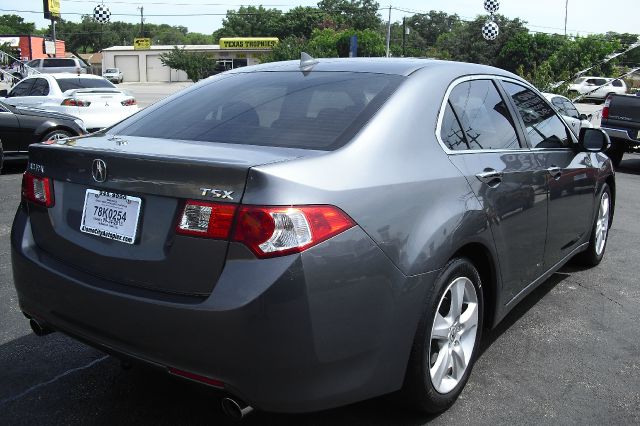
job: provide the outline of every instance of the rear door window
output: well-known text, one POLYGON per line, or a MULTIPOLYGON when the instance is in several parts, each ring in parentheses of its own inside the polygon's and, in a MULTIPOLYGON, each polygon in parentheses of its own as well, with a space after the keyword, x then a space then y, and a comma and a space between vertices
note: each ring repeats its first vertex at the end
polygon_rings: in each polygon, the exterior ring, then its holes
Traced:
POLYGON ((506 91, 512 98, 521 116, 525 126, 526 133, 532 148, 560 148, 569 147, 571 142, 569 131, 555 112, 543 99, 531 90, 521 85, 503 81, 502 83, 506 91))
POLYGON ((15 97, 28 96, 30 90, 34 83, 34 79, 28 79, 23 81, 22 81, 15 86, 13 88, 9 94, 9 97, 15 97))
POLYGON ((300 72, 256 72, 232 74, 215 79, 188 91, 168 102, 133 120, 126 120, 114 128, 114 132, 126 135, 170 139, 188 140, 329 150, 336 149, 348 141, 378 109, 402 81, 403 77, 394 75, 342 72, 314 72, 306 75, 300 72))
POLYGON ((47 96, 49 93, 49 85, 46 79, 42 78, 35 78, 35 84, 30 88, 29 96, 47 96))
POLYGON ((463 148, 475 150, 501 149, 520 149, 520 145, 512 118, 507 106, 492 81, 479 79, 460 83, 451 92, 449 101, 464 135, 466 146, 458 142, 455 146, 459 149, 463 148))

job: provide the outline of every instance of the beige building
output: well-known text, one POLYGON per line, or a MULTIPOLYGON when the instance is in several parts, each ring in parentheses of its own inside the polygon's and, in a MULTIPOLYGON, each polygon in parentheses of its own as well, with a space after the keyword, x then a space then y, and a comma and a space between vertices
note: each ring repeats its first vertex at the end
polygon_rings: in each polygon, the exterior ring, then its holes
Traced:
MULTIPOLYGON (((173 51, 174 45, 155 46, 151 45, 149 49, 137 50, 132 46, 115 46, 107 48, 102 51, 102 70, 109 68, 118 68, 123 74, 125 82, 172 82, 189 81, 184 71, 177 70, 164 66, 160 60, 160 54, 173 51)), ((191 45, 177 46, 186 50, 201 52, 210 52, 217 62, 228 69, 260 63, 260 57, 271 50, 268 46, 253 47, 256 43, 246 43, 255 39, 244 38, 244 43, 236 42, 230 44, 226 38, 222 48, 218 45, 191 45), (235 47, 226 47, 231 45, 235 47)))

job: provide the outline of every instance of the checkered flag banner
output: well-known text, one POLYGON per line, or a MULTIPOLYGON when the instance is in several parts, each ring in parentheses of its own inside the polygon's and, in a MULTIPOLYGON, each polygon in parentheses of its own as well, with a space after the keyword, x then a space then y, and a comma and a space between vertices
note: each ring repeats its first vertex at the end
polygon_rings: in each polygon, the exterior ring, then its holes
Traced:
POLYGON ((96 6, 95 5, 93 16, 95 21, 102 24, 107 23, 110 21, 110 17, 111 13, 109 7, 104 5, 105 4, 100 4, 96 6))
POLYGON ((484 0, 484 7, 487 12, 491 14, 493 14, 499 10, 500 4, 498 0, 484 0))
POLYGON ((499 29, 498 25, 494 22, 492 21, 488 21, 483 25, 482 30, 482 34, 485 39, 491 41, 496 39, 499 33, 499 29))

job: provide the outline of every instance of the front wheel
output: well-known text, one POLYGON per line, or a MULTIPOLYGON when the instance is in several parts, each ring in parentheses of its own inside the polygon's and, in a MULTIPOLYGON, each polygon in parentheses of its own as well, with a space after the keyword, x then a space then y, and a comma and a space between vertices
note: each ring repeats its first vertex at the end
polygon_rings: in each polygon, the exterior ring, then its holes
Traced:
POLYGON ((426 306, 416 334, 402 392, 404 398, 412 407, 425 412, 434 413, 442 412, 453 404, 465 386, 476 358, 481 339, 483 318, 483 296, 480 277, 474 265, 467 258, 455 258, 447 264, 437 280, 434 289, 426 306))
POLYGON ((586 266, 595 266, 600 263, 604 255, 605 250, 612 217, 612 201, 610 187, 605 183, 602 189, 599 200, 597 216, 593 225, 587 250, 579 254, 576 258, 578 262, 586 266))

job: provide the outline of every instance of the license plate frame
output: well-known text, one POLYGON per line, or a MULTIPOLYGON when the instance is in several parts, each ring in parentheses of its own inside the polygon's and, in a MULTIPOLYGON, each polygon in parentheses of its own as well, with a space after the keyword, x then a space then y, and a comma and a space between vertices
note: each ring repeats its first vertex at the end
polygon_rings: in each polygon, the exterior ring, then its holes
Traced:
POLYGON ((142 202, 141 198, 105 190, 86 189, 80 225, 81 232, 128 244, 135 244, 137 238, 142 202), (133 222, 129 219, 133 213, 133 222))

